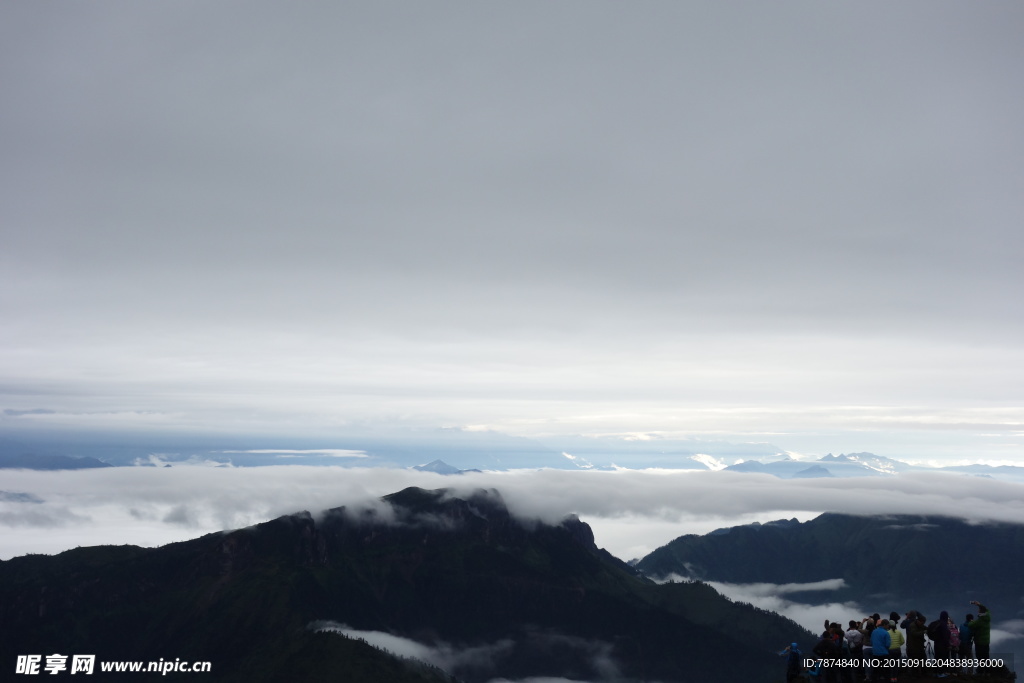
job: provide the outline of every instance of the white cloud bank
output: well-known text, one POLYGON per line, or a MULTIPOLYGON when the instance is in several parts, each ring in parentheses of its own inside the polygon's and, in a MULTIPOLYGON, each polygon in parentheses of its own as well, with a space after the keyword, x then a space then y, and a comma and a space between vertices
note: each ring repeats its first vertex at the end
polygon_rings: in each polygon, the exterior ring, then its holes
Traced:
POLYGON ((876 610, 867 610, 858 603, 852 601, 842 602, 829 602, 822 604, 811 604, 791 600, 785 597, 789 593, 797 592, 803 590, 814 591, 835 590, 846 584, 842 579, 832 579, 808 584, 733 584, 717 582, 708 582, 718 592, 736 601, 749 603, 758 607, 778 613, 791 619, 813 633, 819 633, 822 628, 823 618, 827 617, 844 625, 851 619, 860 619, 876 610))
POLYGON ((379 497, 412 486, 466 490, 481 487, 498 489, 515 514, 554 522, 573 512, 593 526, 598 544, 624 559, 639 557, 681 535, 706 532, 718 527, 795 516, 805 520, 827 510, 857 514, 947 514, 952 510, 974 522, 998 521, 1024 523, 1024 485, 983 478, 939 473, 908 473, 892 477, 824 480, 783 480, 765 475, 728 472, 654 470, 609 472, 542 470, 472 473, 456 477, 401 469, 279 466, 258 468, 146 467, 53 472, 5 470, 3 490, 28 496, 8 496, 0 501, 0 557, 6 558, 30 552, 56 552, 79 545, 120 544, 158 545, 226 528, 236 528, 300 510, 317 511, 343 505, 368 505, 379 497))

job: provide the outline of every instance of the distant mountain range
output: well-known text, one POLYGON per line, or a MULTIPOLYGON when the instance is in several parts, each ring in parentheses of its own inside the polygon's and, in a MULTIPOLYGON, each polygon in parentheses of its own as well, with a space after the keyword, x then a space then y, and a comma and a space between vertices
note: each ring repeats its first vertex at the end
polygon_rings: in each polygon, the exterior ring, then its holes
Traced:
POLYGON ((1024 476, 1024 467, 1004 466, 993 466, 978 464, 961 466, 933 467, 914 465, 870 453, 855 453, 836 455, 829 454, 813 461, 792 459, 788 458, 771 462, 747 461, 726 467, 725 471, 754 472, 765 473, 781 478, 853 477, 894 475, 906 472, 944 472, 1022 480, 1024 476))
POLYGON ((246 466, 297 464, 373 467, 410 467, 439 459, 463 469, 503 470, 516 468, 609 469, 613 467, 695 469, 715 468, 747 458, 767 462, 786 457, 785 451, 772 444, 679 439, 575 436, 566 435, 534 440, 489 430, 442 428, 438 429, 396 429, 379 432, 369 429, 340 434, 330 440, 298 438, 281 439, 254 437, 250 435, 194 435, 184 438, 179 434, 121 434, 13 432, 0 437, 0 455, 56 454, 78 458, 89 457, 117 466, 149 464, 155 455, 169 464, 196 460, 246 466), (329 453, 338 450, 361 452, 362 458, 341 459, 329 453))
POLYGON ((552 677, 593 681, 639 681, 769 680, 781 669, 776 652, 792 640, 809 647, 811 635, 786 618, 726 599, 699 581, 658 584, 596 546, 589 526, 573 517, 554 525, 514 519, 495 490, 465 495, 411 488, 383 498, 378 507, 360 510, 339 508, 315 515, 301 512, 252 527, 152 549, 128 546, 79 548, 53 556, 30 555, 0 562, 0 639, 8 656, 0 671, 14 671, 13 654, 90 653, 105 661, 171 658, 214 663, 208 681, 440 681, 451 675, 470 683, 506 678, 552 677), (445 673, 375 651, 353 637, 370 631, 449 653, 450 669, 445 673))
MULTIPOLYGON (((836 455, 829 454, 816 460, 797 460, 786 456, 765 462, 758 460, 747 460, 729 466, 707 454, 685 457, 685 466, 674 469, 685 469, 767 474, 778 478, 791 479, 868 477, 890 476, 908 472, 940 472, 997 478, 1015 481, 1024 481, 1024 467, 977 465, 941 467, 929 467, 913 465, 870 453, 856 453, 836 455)), ((411 469, 444 474, 457 474, 480 470, 460 470, 439 459, 426 465, 416 466, 411 469)), ((613 469, 609 467, 597 467, 579 456, 572 456, 571 462, 578 469, 613 469)))
POLYGON ((8 454, 0 453, 0 469, 64 470, 87 469, 112 467, 112 465, 90 457, 71 457, 60 455, 36 454, 31 453, 19 454, 8 454))
POLYGON ((872 476, 896 474, 917 469, 932 469, 912 466, 906 463, 869 453, 855 453, 846 455, 835 455, 829 454, 814 461, 802 460, 787 458, 767 463, 754 460, 739 463, 726 467, 726 471, 751 472, 760 472, 783 478, 872 476))
POLYGON ((772 444, 741 444, 680 439, 622 439, 579 437, 551 437, 548 443, 491 432, 475 432, 460 430, 436 430, 385 437, 361 437, 338 444, 293 443, 275 450, 264 443, 223 440, 186 447, 169 443, 158 444, 168 450, 156 450, 136 444, 117 444, 105 446, 90 441, 41 443, 0 439, 0 469, 15 468, 48 470, 140 465, 174 466, 196 462, 242 466, 286 465, 322 465, 372 467, 402 467, 441 474, 532 468, 602 470, 655 468, 760 473, 787 479, 833 478, 879 476, 926 471, 966 474, 1024 482, 1024 467, 976 465, 941 467, 914 465, 871 453, 829 454, 815 460, 797 459, 772 444), (424 455, 436 457, 423 465, 424 455), (344 451, 357 457, 337 457, 344 451))

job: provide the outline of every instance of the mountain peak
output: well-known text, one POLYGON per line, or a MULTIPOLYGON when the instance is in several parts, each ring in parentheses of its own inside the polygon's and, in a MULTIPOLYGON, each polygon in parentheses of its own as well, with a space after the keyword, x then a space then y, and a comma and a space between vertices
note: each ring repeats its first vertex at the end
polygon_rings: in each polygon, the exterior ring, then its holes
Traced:
MULTIPOLYGON (((14 651, 105 651, 153 660, 169 651, 194 661, 216 661, 236 679, 257 683, 295 678, 295 663, 330 675, 299 677, 307 681, 333 680, 371 660, 383 668, 382 659, 352 651, 352 643, 313 631, 313 624, 336 623, 341 632, 381 634, 421 651, 443 651, 451 674, 472 683, 501 679, 710 680, 726 657, 741 680, 753 680, 777 663, 774 646, 811 636, 783 618, 723 599, 705 584, 683 582, 657 585, 595 545, 589 526, 572 515, 558 524, 516 519, 496 489, 461 490, 409 488, 387 496, 366 510, 336 508, 319 515, 299 513, 231 532, 218 533, 158 548, 79 548, 57 557, 31 556, 0 562, 0 637, 14 651), (688 642, 707 656, 696 659, 677 643, 688 642), (89 627, 67 629, 72 621, 89 627)), ((412 676, 363 674, 350 680, 423 681, 412 676)))
POLYGON ((694 461, 703 465, 708 469, 714 471, 718 471, 726 469, 727 465, 719 459, 707 454, 698 454, 690 457, 690 460, 694 461))
POLYGON ((457 516, 462 516, 462 511, 471 511, 476 516, 482 518, 497 517, 509 517, 510 513, 500 493, 495 489, 477 489, 468 494, 456 494, 452 489, 446 488, 430 490, 417 487, 410 487, 381 498, 395 508, 399 518, 418 517, 425 514, 436 515, 444 515, 458 512, 457 516))
POLYGON ((792 474, 792 478, 811 478, 834 477, 834 475, 826 468, 816 464, 792 474))
POLYGON ((463 471, 446 463, 440 459, 436 459, 426 464, 422 465, 413 466, 412 469, 423 472, 431 472, 444 475, 457 474, 461 474, 463 471))

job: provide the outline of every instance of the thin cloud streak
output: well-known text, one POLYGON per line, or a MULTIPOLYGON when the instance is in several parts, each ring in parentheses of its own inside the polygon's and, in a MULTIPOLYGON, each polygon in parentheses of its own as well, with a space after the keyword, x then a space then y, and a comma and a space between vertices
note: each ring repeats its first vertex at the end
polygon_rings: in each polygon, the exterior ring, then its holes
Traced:
POLYGON ((379 631, 358 630, 336 622, 325 621, 310 623, 310 628, 317 631, 337 632, 349 638, 360 639, 375 647, 403 657, 414 658, 442 669, 448 672, 458 671, 463 668, 489 668, 495 657, 506 653, 514 648, 515 643, 509 639, 481 645, 457 646, 443 642, 427 644, 410 639, 379 631))
POLYGON ((233 454, 242 454, 275 455, 283 457, 322 456, 341 458, 365 458, 369 457, 364 451, 345 449, 251 449, 247 450, 227 450, 217 451, 218 453, 233 454))
MULTIPOLYGON (((511 639, 504 639, 491 643, 458 646, 444 642, 425 643, 384 632, 353 629, 345 624, 329 621, 310 623, 309 628, 318 631, 336 632, 347 637, 362 640, 373 646, 399 656, 417 659, 437 667, 449 673, 460 674, 467 669, 490 672, 497 668, 494 664, 496 659, 509 656, 517 644, 511 639)), ((557 641, 563 652, 570 649, 582 651, 590 656, 594 669, 602 673, 596 678, 590 679, 589 683, 604 681, 616 681, 621 679, 618 667, 611 656, 609 644, 590 641, 554 633, 533 636, 557 641)), ((512 681, 505 678, 493 678, 489 683, 588 683, 584 681, 559 677, 538 676, 512 681)))

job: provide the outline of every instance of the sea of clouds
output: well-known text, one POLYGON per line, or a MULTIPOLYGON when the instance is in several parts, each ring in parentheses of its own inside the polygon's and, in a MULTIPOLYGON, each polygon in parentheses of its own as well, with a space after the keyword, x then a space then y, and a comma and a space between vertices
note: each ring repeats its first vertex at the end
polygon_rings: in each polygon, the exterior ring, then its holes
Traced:
MULTIPOLYGON (((974 523, 1003 522, 1024 523, 1024 485, 975 476, 919 471, 887 477, 787 480, 761 474, 729 472, 662 470, 577 471, 557 470, 518 470, 446 476, 406 469, 290 466, 247 468, 209 466, 197 463, 167 467, 127 467, 69 471, 6 470, 0 497, 0 560, 29 553, 55 553, 78 546, 112 544, 156 546, 226 529, 239 528, 304 509, 315 513, 335 507, 376 508, 386 520, 390 511, 379 497, 413 486, 430 489, 447 488, 456 494, 482 488, 497 490, 513 513, 523 519, 556 522, 573 513, 592 526, 597 544, 625 560, 641 557, 683 534, 707 532, 722 527, 781 518, 809 519, 825 511, 855 514, 958 514, 974 523)), ((789 592, 807 589, 806 585, 719 584, 713 586, 728 597, 784 614, 812 631, 820 625, 823 614, 852 618, 870 607, 851 603, 809 605, 788 599, 789 592)), ((993 634, 993 643, 1024 638, 1024 622, 1003 623, 993 634)), ((816 590, 842 585, 839 579, 823 577, 816 590)), ((445 657, 434 651, 424 660, 443 665, 445 657)))
POLYGON ((410 486, 468 491, 479 488, 497 489, 515 515, 552 522, 574 513, 593 527, 598 544, 624 560, 639 557, 685 533, 705 533, 719 527, 782 518, 808 519, 826 511, 860 514, 948 514, 952 509, 972 522, 1024 522, 1024 485, 968 475, 922 472, 883 477, 836 479, 785 480, 761 474, 667 470, 623 470, 612 472, 549 470, 519 470, 446 476, 403 469, 285 466, 250 468, 187 466, 129 467, 71 471, 6 470, 0 500, 0 559, 33 552, 52 553, 80 545, 133 543, 149 547, 225 529, 237 528, 301 510, 313 512, 340 506, 379 505, 378 498, 410 486))

